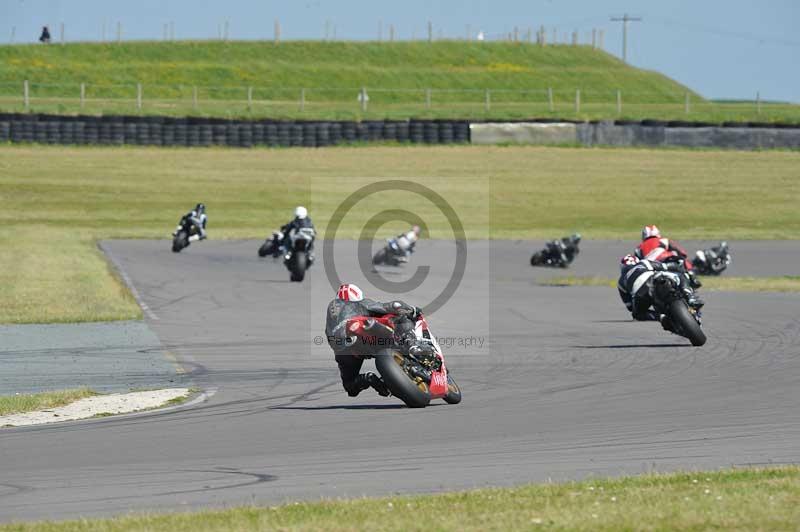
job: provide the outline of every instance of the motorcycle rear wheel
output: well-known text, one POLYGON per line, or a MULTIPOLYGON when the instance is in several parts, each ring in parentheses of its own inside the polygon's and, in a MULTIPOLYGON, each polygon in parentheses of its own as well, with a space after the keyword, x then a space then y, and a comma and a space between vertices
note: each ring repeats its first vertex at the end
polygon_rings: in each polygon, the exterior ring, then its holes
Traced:
POLYGON ((410 408, 421 408, 427 406, 431 400, 428 384, 420 379, 413 379, 403 368, 404 358, 401 353, 388 349, 384 349, 375 358, 376 367, 392 394, 400 399, 410 408))
POLYGON ((673 321, 681 331, 683 336, 690 340, 693 346, 701 346, 705 344, 707 339, 700 325, 691 314, 685 301, 679 299, 670 303, 670 316, 673 321))

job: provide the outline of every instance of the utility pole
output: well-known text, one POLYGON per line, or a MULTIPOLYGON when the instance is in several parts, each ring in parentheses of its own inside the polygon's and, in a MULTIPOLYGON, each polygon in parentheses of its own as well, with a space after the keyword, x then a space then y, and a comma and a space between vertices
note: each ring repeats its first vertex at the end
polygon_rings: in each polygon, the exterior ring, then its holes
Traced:
POLYGON ((627 63, 627 39, 628 23, 632 21, 642 21, 642 17, 630 17, 627 13, 622 17, 613 17, 609 19, 612 21, 619 21, 623 22, 623 62, 627 63))

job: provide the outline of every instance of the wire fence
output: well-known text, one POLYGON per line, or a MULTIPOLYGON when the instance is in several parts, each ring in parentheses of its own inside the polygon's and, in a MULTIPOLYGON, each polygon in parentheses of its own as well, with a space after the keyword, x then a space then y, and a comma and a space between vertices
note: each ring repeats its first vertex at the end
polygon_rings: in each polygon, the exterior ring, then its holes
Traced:
POLYGON ((493 116, 553 116, 586 118, 649 117, 678 118, 682 117, 731 119, 752 118, 800 120, 800 105, 764 103, 758 93, 751 101, 709 102, 691 93, 600 90, 589 88, 570 89, 545 87, 519 89, 503 88, 388 88, 354 87, 344 88, 237 86, 202 86, 153 84, 41 83, 24 80, 16 83, 0 83, 0 109, 11 111, 63 112, 97 114, 114 113, 227 116, 347 117, 380 115, 386 117, 413 116, 434 116, 471 118, 493 116))

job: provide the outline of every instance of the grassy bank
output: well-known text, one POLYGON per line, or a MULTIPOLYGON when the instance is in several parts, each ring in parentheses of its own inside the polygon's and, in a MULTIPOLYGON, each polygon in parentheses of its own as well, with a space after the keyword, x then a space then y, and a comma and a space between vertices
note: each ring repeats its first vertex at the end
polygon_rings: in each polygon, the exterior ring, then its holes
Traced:
POLYGON ((97 395, 96 393, 87 388, 80 388, 76 389, 31 394, 21 394, 10 396, 0 396, 0 416, 37 411, 59 407, 72 403, 81 399, 97 395))
POLYGON ((788 466, 763 469, 748 469, 631 477, 618 479, 536 485, 507 489, 489 489, 447 494, 295 504, 269 508, 247 507, 190 514, 131 516, 112 519, 0 526, 2 532, 148 531, 307 530, 532 530, 540 528, 563 530, 795 530, 800 519, 800 467, 788 466))
POLYGON ((432 118, 515 119, 537 117, 580 119, 649 118, 722 122, 726 120, 800 122, 800 106, 782 103, 712 102, 660 73, 634 68, 609 54, 586 46, 539 46, 522 43, 492 42, 291 42, 201 42, 72 43, 58 46, 8 45, 0 47, 0 111, 24 112, 22 81, 29 80, 29 111, 52 113, 197 115, 226 117, 331 119, 432 118), (370 103, 364 110, 356 97, 363 86, 367 91, 370 103), (142 85, 142 107, 137 106, 137 84, 142 85), (580 106, 576 109, 576 91, 580 89, 580 106), (687 94, 690 102, 688 115, 684 105, 687 94), (81 83, 85 97, 81 103, 81 83))
MULTIPOLYGON (((471 238, 546 238, 578 229, 588 238, 637 238, 639 226, 654 220, 676 238, 790 238, 800 233, 796 204, 800 201, 799 152, 728 152, 454 146, 311 149, 233 149, 83 148, 9 145, 0 149, 0 262, 0 323, 130 319, 140 315, 136 304, 112 274, 94 242, 106 238, 168 238, 180 215, 200 200, 208 204, 210 238, 264 238, 271 229, 288 220, 295 205, 305 203, 322 233, 334 209, 356 188, 386 178, 415 179, 442 194, 453 207, 471 238), (702 209, 687 217, 687 196, 702 209), (653 210, 649 197, 659 197, 657 212, 653 210)), ((373 197, 370 208, 355 209, 343 221, 338 238, 356 237, 378 206, 407 209, 419 214, 429 224, 432 238, 453 238, 436 206, 409 194, 386 191, 373 197)), ((377 236, 387 236, 401 227, 390 223, 377 236)))
MULTIPOLYGON (((723 275, 719 277, 702 277, 703 291, 735 291, 758 292, 800 292, 800 276, 760 277, 732 277, 723 275)), ((617 279, 598 277, 587 277, 565 276, 563 277, 555 277, 543 281, 539 284, 546 286, 600 286, 612 288, 617 288, 617 279)))

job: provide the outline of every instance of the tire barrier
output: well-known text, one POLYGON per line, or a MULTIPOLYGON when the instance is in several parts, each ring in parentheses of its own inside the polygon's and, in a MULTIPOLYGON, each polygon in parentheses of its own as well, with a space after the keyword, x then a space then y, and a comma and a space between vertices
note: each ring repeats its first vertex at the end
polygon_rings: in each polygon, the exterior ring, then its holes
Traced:
POLYGON ((358 142, 387 142, 436 144, 443 143, 470 143, 470 122, 461 120, 394 120, 338 121, 236 120, 197 117, 179 118, 156 116, 69 116, 15 113, 11 114, 0 114, 0 142, 58 144, 134 145, 199 147, 216 146, 250 147, 257 146, 292 146, 319 147, 358 142))

